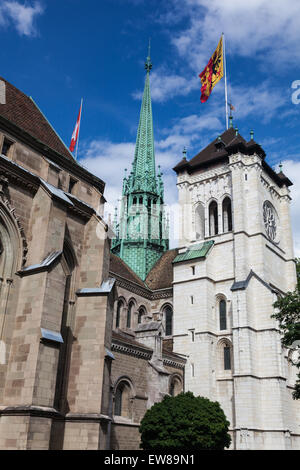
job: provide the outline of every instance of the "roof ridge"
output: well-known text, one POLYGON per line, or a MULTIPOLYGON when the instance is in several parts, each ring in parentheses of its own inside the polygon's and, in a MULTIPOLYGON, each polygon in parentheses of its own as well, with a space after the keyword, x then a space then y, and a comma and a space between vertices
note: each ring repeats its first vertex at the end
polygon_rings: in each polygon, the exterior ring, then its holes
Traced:
POLYGON ((41 114, 46 121, 54 132, 70 155, 74 160, 76 163, 76 160, 65 143, 62 139, 58 133, 54 128, 43 112, 39 107, 35 101, 32 96, 24 95, 31 100, 37 109, 41 114))
MULTIPOLYGON (((34 139, 44 147, 59 154, 60 156, 73 162, 75 161, 73 156, 62 139, 33 99, 21 90, 2 77, 0 79, 5 85, 5 90, 6 96, 5 103, 0 103, 0 117, 8 121, 19 129, 23 130, 29 136, 34 139)), ((43 154, 43 150, 39 153, 43 154)))

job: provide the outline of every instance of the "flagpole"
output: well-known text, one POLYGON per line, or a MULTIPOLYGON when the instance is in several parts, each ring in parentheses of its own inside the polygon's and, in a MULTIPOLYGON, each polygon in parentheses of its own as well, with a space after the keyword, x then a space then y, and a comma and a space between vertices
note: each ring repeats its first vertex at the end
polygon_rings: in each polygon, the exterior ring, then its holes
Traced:
POLYGON ((228 131, 228 103, 227 84, 227 75, 226 64, 226 60, 225 41, 225 37, 224 33, 222 33, 223 39, 223 48, 224 64, 225 82, 225 105, 226 111, 225 109, 226 123, 226 128, 228 131))
POLYGON ((80 114, 80 119, 79 123, 78 136, 76 145, 75 158, 77 160, 78 149, 79 139, 80 129, 81 125, 82 109, 83 102, 83 98, 81 99, 80 114))

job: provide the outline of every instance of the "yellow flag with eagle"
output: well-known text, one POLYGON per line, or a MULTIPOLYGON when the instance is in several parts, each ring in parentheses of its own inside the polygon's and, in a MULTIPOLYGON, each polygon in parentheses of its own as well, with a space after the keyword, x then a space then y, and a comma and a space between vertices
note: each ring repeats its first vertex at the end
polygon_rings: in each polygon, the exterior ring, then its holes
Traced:
POLYGON ((223 37, 222 35, 218 44, 217 48, 205 68, 199 75, 202 84, 201 91, 201 97, 200 99, 202 103, 206 102, 215 86, 223 76, 223 37))

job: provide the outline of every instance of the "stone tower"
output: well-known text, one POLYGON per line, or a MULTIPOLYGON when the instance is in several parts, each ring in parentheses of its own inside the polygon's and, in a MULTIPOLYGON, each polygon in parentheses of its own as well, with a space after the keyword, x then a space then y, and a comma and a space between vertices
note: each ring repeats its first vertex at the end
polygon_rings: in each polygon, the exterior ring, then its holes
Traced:
POLYGON ((282 348, 280 331, 277 323, 272 317, 277 297, 296 287, 296 277, 290 215, 290 181, 282 172, 276 173, 266 162, 264 150, 254 141, 252 131, 250 140, 246 141, 236 130, 230 128, 189 161, 185 157, 174 169, 178 176, 179 204, 181 209, 182 231, 179 252, 173 263, 174 267, 173 297, 174 303, 174 348, 188 357, 185 376, 185 388, 195 394, 219 401, 230 423, 232 438, 232 447, 236 449, 300 449, 300 403, 291 398, 297 370, 290 360, 293 351, 282 348))
POLYGON ((156 176, 154 145, 152 110, 149 78, 151 67, 150 48, 145 66, 146 72, 146 79, 141 108, 134 158, 131 172, 127 178, 126 169, 123 185, 119 222, 118 223, 116 209, 114 225, 116 237, 112 242, 112 252, 122 258, 133 271, 143 280, 164 251, 168 250, 168 229, 164 211, 164 191, 161 171, 159 166, 156 176))

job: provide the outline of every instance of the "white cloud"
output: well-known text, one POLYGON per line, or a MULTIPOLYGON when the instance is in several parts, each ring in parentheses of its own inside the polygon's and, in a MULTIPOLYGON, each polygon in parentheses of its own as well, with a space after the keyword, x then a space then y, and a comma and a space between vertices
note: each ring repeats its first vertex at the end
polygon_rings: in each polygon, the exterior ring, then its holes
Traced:
MULTIPOLYGON (((188 78, 175 74, 167 74, 162 70, 158 70, 151 73, 150 77, 151 87, 151 97, 153 101, 162 102, 172 98, 176 95, 186 96, 191 91, 200 87, 199 79, 195 77, 188 78)), ((142 95, 141 91, 136 92, 132 94, 135 99, 141 99, 142 95)))
POLYGON ((84 158, 80 159, 80 163, 92 173, 101 178, 106 184, 105 193, 105 197, 108 203, 106 209, 107 213, 113 213, 114 208, 122 194, 122 183, 124 175, 124 169, 127 168, 131 172, 131 164, 133 160, 135 144, 130 142, 124 143, 115 143, 103 140, 93 140, 92 142, 83 144, 81 153, 84 154, 84 158))
POLYGON ((213 52, 222 31, 225 33, 228 53, 248 57, 258 58, 262 63, 297 62, 300 57, 300 51, 298 46, 300 39, 300 2, 293 0, 272 0, 251 0, 245 1, 237 0, 172 0, 177 6, 180 1, 184 16, 189 15, 189 26, 171 39, 180 55, 185 58, 198 70, 204 65, 207 60, 209 51, 213 52))
POLYGON ((43 13, 43 9, 40 3, 36 2, 31 6, 26 3, 21 3, 17 1, 13 0, 2 1, 4 2, 0 6, 0 24, 5 25, 12 23, 15 27, 17 31, 20 35, 29 36, 36 36, 36 29, 34 24, 35 18, 39 15, 43 13))
POLYGON ((290 98, 287 91, 286 95, 280 90, 273 87, 268 82, 264 82, 254 87, 237 86, 229 89, 229 96, 236 109, 234 113, 235 117, 239 119, 243 119, 252 115, 260 118, 263 123, 268 122, 276 113, 279 109, 286 105, 290 98))
POLYGON ((292 200, 291 205, 291 214, 293 234, 294 243, 295 251, 295 256, 300 257, 300 161, 299 161, 289 159, 282 162, 283 166, 283 171, 286 176, 290 178, 294 185, 290 187, 292 200))

